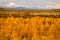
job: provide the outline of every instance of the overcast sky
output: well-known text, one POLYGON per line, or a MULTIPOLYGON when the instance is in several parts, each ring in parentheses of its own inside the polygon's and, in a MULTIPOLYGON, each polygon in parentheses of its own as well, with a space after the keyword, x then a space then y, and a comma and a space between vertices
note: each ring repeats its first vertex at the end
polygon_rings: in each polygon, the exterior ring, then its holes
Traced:
POLYGON ((10 7, 14 6, 15 7, 22 7, 33 8, 37 8, 40 9, 38 8, 43 9, 52 9, 50 8, 60 9, 60 0, 0 0, 0 6, 5 6, 10 7))

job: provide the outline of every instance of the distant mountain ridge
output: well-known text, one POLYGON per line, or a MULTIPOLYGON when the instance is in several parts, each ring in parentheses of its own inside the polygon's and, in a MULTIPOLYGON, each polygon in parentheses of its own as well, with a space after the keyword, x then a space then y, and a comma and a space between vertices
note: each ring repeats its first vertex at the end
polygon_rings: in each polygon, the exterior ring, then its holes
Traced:
POLYGON ((5 7, 1 6, 0 5, 0 10, 1 8, 4 9, 11 9, 22 10, 31 10, 33 8, 21 7, 17 7, 11 6, 13 7, 9 7, 3 6, 5 7))
POLYGON ((28 8, 22 7, 18 7, 14 9, 21 10, 31 10, 33 8, 28 8))
POLYGON ((2 7, 1 5, 0 10, 2 9, 3 10, 60 10, 60 9, 36 9, 32 8, 22 7, 2 7))

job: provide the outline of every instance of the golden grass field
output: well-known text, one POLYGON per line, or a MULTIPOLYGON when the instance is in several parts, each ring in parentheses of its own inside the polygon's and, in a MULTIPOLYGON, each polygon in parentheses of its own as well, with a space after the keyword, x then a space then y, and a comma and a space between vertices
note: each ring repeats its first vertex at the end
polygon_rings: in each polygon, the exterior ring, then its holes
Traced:
MULTIPOLYGON (((60 17, 50 17, 46 16, 48 17, 43 16, 45 17, 37 16, 30 16, 32 17, 25 15, 25 18, 24 16, 23 18, 24 15, 19 17, 14 18, 13 16, 9 15, 9 18, 7 15, 7 18, 5 18, 1 17, 2 12, 4 15, 5 12, 0 11, 0 40, 60 40, 60 17), (26 17, 26 16, 27 16, 28 17, 26 17)), ((33 12, 30 14, 35 14, 33 12)), ((14 13, 16 12, 12 12, 10 13, 14 13)), ((5 13, 8 14, 8 12, 5 13)), ((25 12, 20 12, 23 13, 25 12)), ((38 12, 37 14, 39 15, 38 12)), ((19 13, 19 12, 18 11, 18 13, 19 13)), ((29 12, 28 11, 28 13, 29 13, 29 12)), ((44 13, 45 13, 45 12, 44 11, 44 13)), ((53 13, 53 12, 52 11, 52 13, 53 13)), ((20 13, 20 15, 21 15, 21 14, 20 13)))

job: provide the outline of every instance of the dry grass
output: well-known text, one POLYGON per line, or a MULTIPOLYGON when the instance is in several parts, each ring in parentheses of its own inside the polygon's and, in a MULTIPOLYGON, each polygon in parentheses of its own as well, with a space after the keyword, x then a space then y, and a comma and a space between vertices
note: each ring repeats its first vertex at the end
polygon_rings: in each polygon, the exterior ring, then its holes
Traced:
POLYGON ((51 18, 45 17, 47 18, 43 17, 36 16, 34 17, 28 18, 30 17, 24 18, 23 17, 17 18, 9 17, 5 19, 4 18, 0 18, 0 40, 60 40, 60 18, 51 18))

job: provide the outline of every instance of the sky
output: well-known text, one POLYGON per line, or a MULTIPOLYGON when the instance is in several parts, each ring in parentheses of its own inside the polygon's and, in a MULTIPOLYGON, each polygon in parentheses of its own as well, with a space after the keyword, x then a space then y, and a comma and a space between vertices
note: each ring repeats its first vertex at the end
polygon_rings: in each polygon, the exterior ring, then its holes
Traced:
POLYGON ((60 0, 0 0, 0 8, 1 6, 6 7, 22 7, 31 8, 44 9, 60 9, 60 0))

